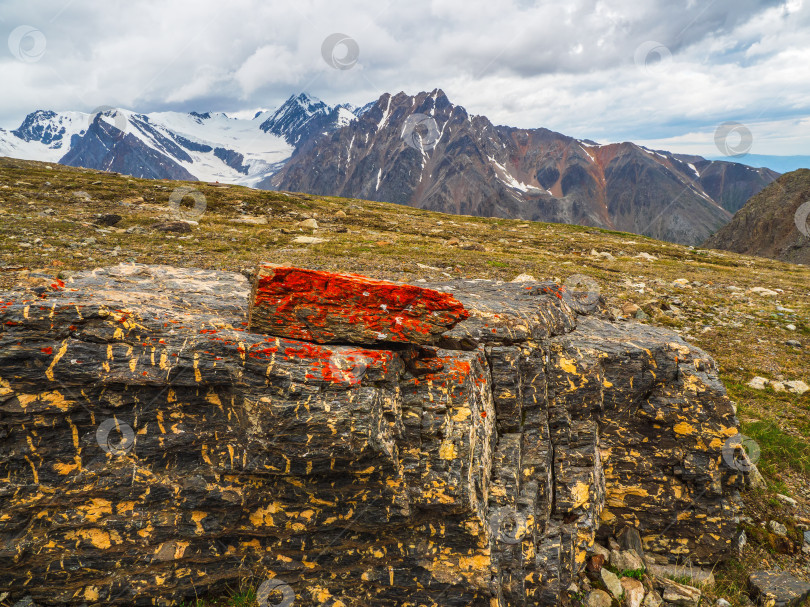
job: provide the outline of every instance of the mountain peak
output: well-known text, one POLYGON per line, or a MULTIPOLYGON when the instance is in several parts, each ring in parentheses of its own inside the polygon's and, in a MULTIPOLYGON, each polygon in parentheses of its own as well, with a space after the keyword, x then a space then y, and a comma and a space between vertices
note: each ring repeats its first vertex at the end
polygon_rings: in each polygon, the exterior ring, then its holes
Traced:
POLYGON ((322 101, 302 91, 299 95, 292 95, 265 121, 260 126, 261 130, 283 137, 292 145, 296 145, 303 139, 348 124, 356 115, 345 106, 331 107, 322 101))

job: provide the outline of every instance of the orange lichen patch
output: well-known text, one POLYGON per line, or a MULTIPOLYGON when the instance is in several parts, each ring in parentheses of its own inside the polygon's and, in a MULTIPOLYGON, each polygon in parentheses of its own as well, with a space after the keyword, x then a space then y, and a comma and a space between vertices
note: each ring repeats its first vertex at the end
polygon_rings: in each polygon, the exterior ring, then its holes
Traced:
POLYGON ((323 343, 350 341, 357 343, 395 342, 402 343, 434 343, 435 337, 469 316, 462 304, 451 295, 415 286, 371 279, 362 276, 264 265, 259 268, 251 299, 249 329, 253 332, 323 343))

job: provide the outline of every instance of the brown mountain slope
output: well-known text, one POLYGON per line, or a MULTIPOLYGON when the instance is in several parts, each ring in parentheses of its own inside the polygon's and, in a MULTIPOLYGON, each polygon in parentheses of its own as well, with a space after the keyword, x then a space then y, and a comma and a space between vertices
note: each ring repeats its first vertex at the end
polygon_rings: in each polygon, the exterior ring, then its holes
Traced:
POLYGON ((746 203, 730 222, 705 242, 706 247, 771 258, 796 263, 810 264, 810 224, 807 211, 810 211, 810 169, 801 169, 784 175, 746 203))
POLYGON ((258 187, 394 202, 428 210, 489 217, 514 218, 601 227, 627 231, 684 244, 698 244, 725 223, 742 204, 779 175, 773 171, 650 150, 631 143, 600 145, 544 129, 522 129, 494 125, 484 116, 470 116, 463 107, 452 104, 441 90, 429 93, 384 95, 355 121, 298 149, 283 169, 258 187), (421 150, 407 139, 416 118, 427 123, 421 150))

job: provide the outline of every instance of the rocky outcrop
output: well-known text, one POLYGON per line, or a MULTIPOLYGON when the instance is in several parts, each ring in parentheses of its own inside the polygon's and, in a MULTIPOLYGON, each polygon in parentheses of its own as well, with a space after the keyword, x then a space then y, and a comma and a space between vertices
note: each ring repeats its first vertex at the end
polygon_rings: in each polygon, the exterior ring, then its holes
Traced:
POLYGON ((297 606, 513 606, 569 604, 595 539, 635 527, 645 550, 674 562, 714 563, 730 550, 736 529, 737 491, 746 480, 727 455, 727 439, 736 434, 737 421, 710 358, 669 331, 574 313, 556 285, 456 280, 429 286, 458 300, 465 309, 432 346, 403 342, 328 345, 280 336, 271 321, 261 334, 247 331, 250 284, 240 274, 153 266, 126 265, 76 274, 66 281, 30 276, 28 288, 0 296, 0 564, 0 586, 17 598, 30 594, 38 603, 172 604, 250 575, 267 580, 258 591, 297 606))

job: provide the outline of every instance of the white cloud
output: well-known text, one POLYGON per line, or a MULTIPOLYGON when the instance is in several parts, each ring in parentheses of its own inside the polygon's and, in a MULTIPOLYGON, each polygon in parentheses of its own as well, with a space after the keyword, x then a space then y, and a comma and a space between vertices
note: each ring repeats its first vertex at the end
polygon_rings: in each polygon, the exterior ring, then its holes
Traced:
POLYGON ((147 0, 136 4, 5 0, 0 32, 4 40, 18 25, 31 25, 47 36, 47 49, 40 61, 24 64, 0 48, 0 75, 7 93, 0 97, 0 126, 15 127, 32 109, 89 109, 104 104, 146 111, 170 109, 212 111, 273 107, 292 93, 305 90, 330 102, 364 103, 386 92, 444 89, 453 101, 500 124, 548 128, 601 141, 639 140, 698 146, 700 153, 718 124, 732 119, 751 125, 757 154, 810 153, 810 139, 803 129, 781 131, 810 115, 810 6, 800 0, 647 0, 570 0, 564 3, 548 0, 415 0, 409 4, 385 0, 290 0, 286 2, 187 0, 147 0), (322 40, 338 31, 356 39, 360 52, 357 65, 348 70, 334 70, 320 57, 322 40), (661 43, 672 59, 643 70, 634 61, 637 49, 648 40, 661 43))

